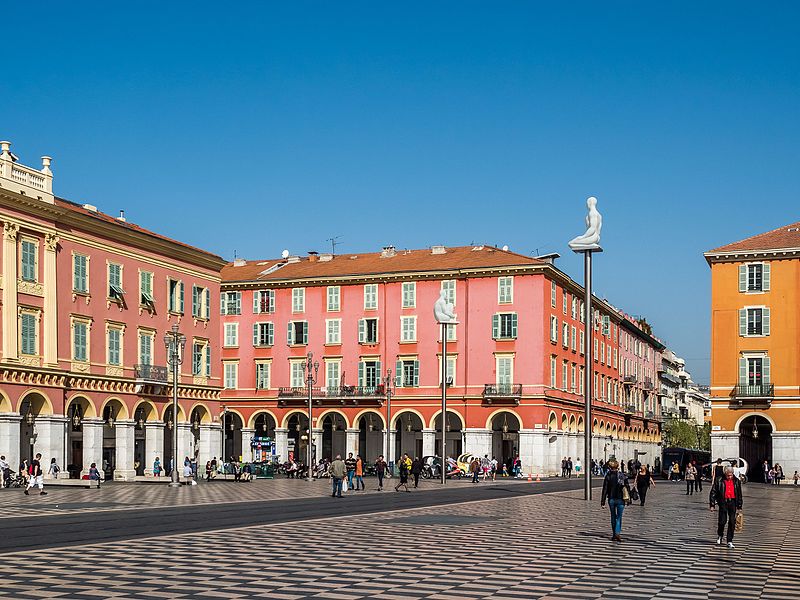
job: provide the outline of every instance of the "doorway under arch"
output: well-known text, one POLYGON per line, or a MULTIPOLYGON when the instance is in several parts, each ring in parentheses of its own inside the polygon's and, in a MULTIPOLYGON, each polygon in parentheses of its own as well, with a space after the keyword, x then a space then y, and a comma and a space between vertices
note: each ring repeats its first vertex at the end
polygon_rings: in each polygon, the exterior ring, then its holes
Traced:
MULTIPOLYGON (((456 458, 462 453, 463 449, 462 424, 460 416, 456 413, 448 410, 445 425, 445 441, 446 439, 445 455, 456 458)), ((442 457, 441 448, 442 424, 441 413, 435 417, 436 442, 435 443, 435 454, 442 457)))
POLYGON ((362 414, 356 424, 359 430, 359 434, 358 453, 364 462, 374 462, 379 455, 383 454, 383 441, 384 437, 383 424, 381 416, 375 412, 370 411, 362 414))
POLYGON ((423 423, 420 417, 414 412, 406 410, 398 413, 395 419, 395 452, 394 456, 395 462, 399 460, 405 452, 410 456, 422 456, 423 443, 422 436, 423 423))
POLYGON ((763 416, 759 415, 745 417, 739 426, 739 456, 747 461, 749 467, 747 476, 750 481, 761 482, 766 482, 763 464, 766 460, 769 465, 772 465, 772 438, 773 428, 771 422, 763 416))
POLYGON ((337 454, 345 458, 346 446, 346 430, 347 426, 344 418, 341 414, 334 412, 330 412, 324 416, 322 423, 322 449, 320 458, 326 458, 332 460, 337 454))
POLYGON ((519 431, 521 427, 519 419, 516 414, 510 411, 504 411, 495 415, 492 419, 492 453, 500 465, 506 465, 508 473, 512 473, 513 461, 519 451, 519 431))

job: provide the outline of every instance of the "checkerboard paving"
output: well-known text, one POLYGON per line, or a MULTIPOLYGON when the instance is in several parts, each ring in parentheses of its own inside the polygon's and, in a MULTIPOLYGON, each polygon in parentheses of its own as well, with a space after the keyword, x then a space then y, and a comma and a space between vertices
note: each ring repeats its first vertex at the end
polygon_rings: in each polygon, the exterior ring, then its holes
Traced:
POLYGON ((458 600, 539 598, 556 600, 598 598, 684 600, 689 598, 791 600, 800 596, 800 490, 770 488, 752 484, 745 487, 746 529, 735 537, 736 549, 715 546, 716 514, 707 509, 707 493, 688 497, 682 494, 683 487, 662 483, 649 492, 647 507, 632 506, 625 509, 622 543, 610 542, 609 510, 582 501, 581 492, 554 493, 348 517, 342 517, 8 554, 3 556, 5 575, 0 597, 27 598, 242 598, 415 599, 458 600))

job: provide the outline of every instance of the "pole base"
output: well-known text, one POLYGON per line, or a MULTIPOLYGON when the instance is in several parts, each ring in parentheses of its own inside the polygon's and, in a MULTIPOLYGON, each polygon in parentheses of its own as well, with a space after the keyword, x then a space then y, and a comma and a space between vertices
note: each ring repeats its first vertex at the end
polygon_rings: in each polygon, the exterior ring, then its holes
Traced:
POLYGON ((181 483, 179 482, 171 482, 167 485, 170 487, 180 487, 181 485, 181 483))

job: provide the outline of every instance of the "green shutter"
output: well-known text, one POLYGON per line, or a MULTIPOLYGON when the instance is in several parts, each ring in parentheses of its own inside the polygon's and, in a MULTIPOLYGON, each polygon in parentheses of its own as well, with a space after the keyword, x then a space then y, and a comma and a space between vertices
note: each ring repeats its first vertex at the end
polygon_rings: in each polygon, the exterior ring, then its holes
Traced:
POLYGON ((743 336, 747 335, 747 309, 739 309, 739 335, 743 336))
POLYGON ((267 342, 270 347, 274 344, 274 326, 272 323, 268 323, 267 326, 267 342))
POLYGON ((209 377, 211 376, 211 352, 210 345, 206 344, 205 348, 206 354, 206 376, 209 377))
POLYGON ((739 360, 739 385, 746 385, 748 380, 747 379, 747 359, 742 356, 739 360))
POLYGON ((303 344, 306 345, 308 344, 308 322, 303 321, 303 344))
POLYGON ((256 323, 253 326, 253 346, 258 346, 259 344, 259 325, 260 324, 256 323))
POLYGON ((358 386, 365 386, 365 365, 363 361, 360 361, 358 365, 358 386))
POLYGON ((770 289, 771 272, 770 271, 770 263, 763 263, 762 276, 762 291, 769 291, 770 289))
POLYGON ((291 321, 287 323, 287 344, 289 345, 293 345, 294 341, 293 334, 293 321, 292 323, 291 321))
POLYGON ((747 265, 739 265, 738 270, 739 268, 739 292, 747 292, 747 265))
POLYGON ((260 312, 260 308, 259 303, 260 292, 256 290, 256 291, 253 292, 253 312, 254 314, 258 314, 260 312))
POLYGON ((413 387, 418 387, 419 385, 419 360, 415 360, 414 363, 413 387))
POLYGON ((395 382, 396 387, 403 387, 403 362, 399 360, 396 361, 395 382))
POLYGON ((182 282, 178 282, 179 290, 179 308, 178 312, 182 314, 184 313, 184 283, 181 281, 182 282))
POLYGON ((500 315, 495 313, 492 317, 492 338, 497 340, 500 336, 500 315))
POLYGON ((770 308, 764 308, 762 312, 762 334, 766 336, 770 336, 770 308))
POLYGON ((275 291, 273 290, 268 290, 269 306, 269 312, 271 313, 275 311, 275 291))
POLYGON ((771 368, 770 363, 770 357, 764 357, 762 364, 762 384, 767 385, 771 383, 770 368, 771 368))
POLYGON ((515 339, 517 338, 517 333, 518 317, 517 313, 513 313, 511 316, 511 337, 515 339))
POLYGON ((359 319, 358 324, 358 339, 359 343, 364 343, 366 340, 366 319, 359 319))
POLYGON ((381 372, 382 374, 381 367, 381 363, 380 361, 376 361, 375 366, 376 364, 376 378, 377 384, 380 384, 382 379, 381 372))
POLYGON ((210 291, 207 287, 203 292, 205 303, 205 319, 210 319, 210 291))

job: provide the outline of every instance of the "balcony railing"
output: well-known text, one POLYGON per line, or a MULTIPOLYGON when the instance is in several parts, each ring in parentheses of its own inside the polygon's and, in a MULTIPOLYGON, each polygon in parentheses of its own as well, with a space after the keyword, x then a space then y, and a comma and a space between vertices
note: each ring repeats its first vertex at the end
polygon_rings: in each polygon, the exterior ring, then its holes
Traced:
POLYGON ((148 383, 162 384, 166 384, 168 380, 168 370, 166 367, 143 364, 134 364, 135 379, 148 383))
POLYGON ((625 375, 623 379, 623 384, 626 385, 632 385, 636 384, 638 378, 634 375, 625 375))
POLYGON ((774 396, 774 384, 756 384, 754 385, 736 385, 732 392, 731 396, 741 403, 743 400, 752 399, 767 399, 769 402, 774 396))
POLYGON ((624 412, 627 414, 633 414, 637 412, 637 408, 635 404, 629 404, 624 407, 624 412))
POLYGON ((652 391, 653 389, 653 384, 651 379, 649 378, 645 378, 645 380, 643 384, 644 389, 647 390, 652 391))
POLYGON ((655 415, 654 411, 646 411, 644 414, 644 418, 650 420, 651 420, 655 419, 655 415))
MULTIPOLYGON (((364 400, 382 400, 386 394, 385 386, 381 384, 376 386, 343 386, 332 388, 311 387, 312 399, 315 404, 320 404, 326 400, 333 400, 342 402, 364 400)), ((290 400, 307 402, 309 390, 305 385, 300 387, 279 387, 278 392, 279 403, 290 400)))
POLYGON ((522 384, 485 384, 483 394, 484 400, 490 404, 494 401, 501 400, 509 400, 519 404, 522 394, 522 384))

